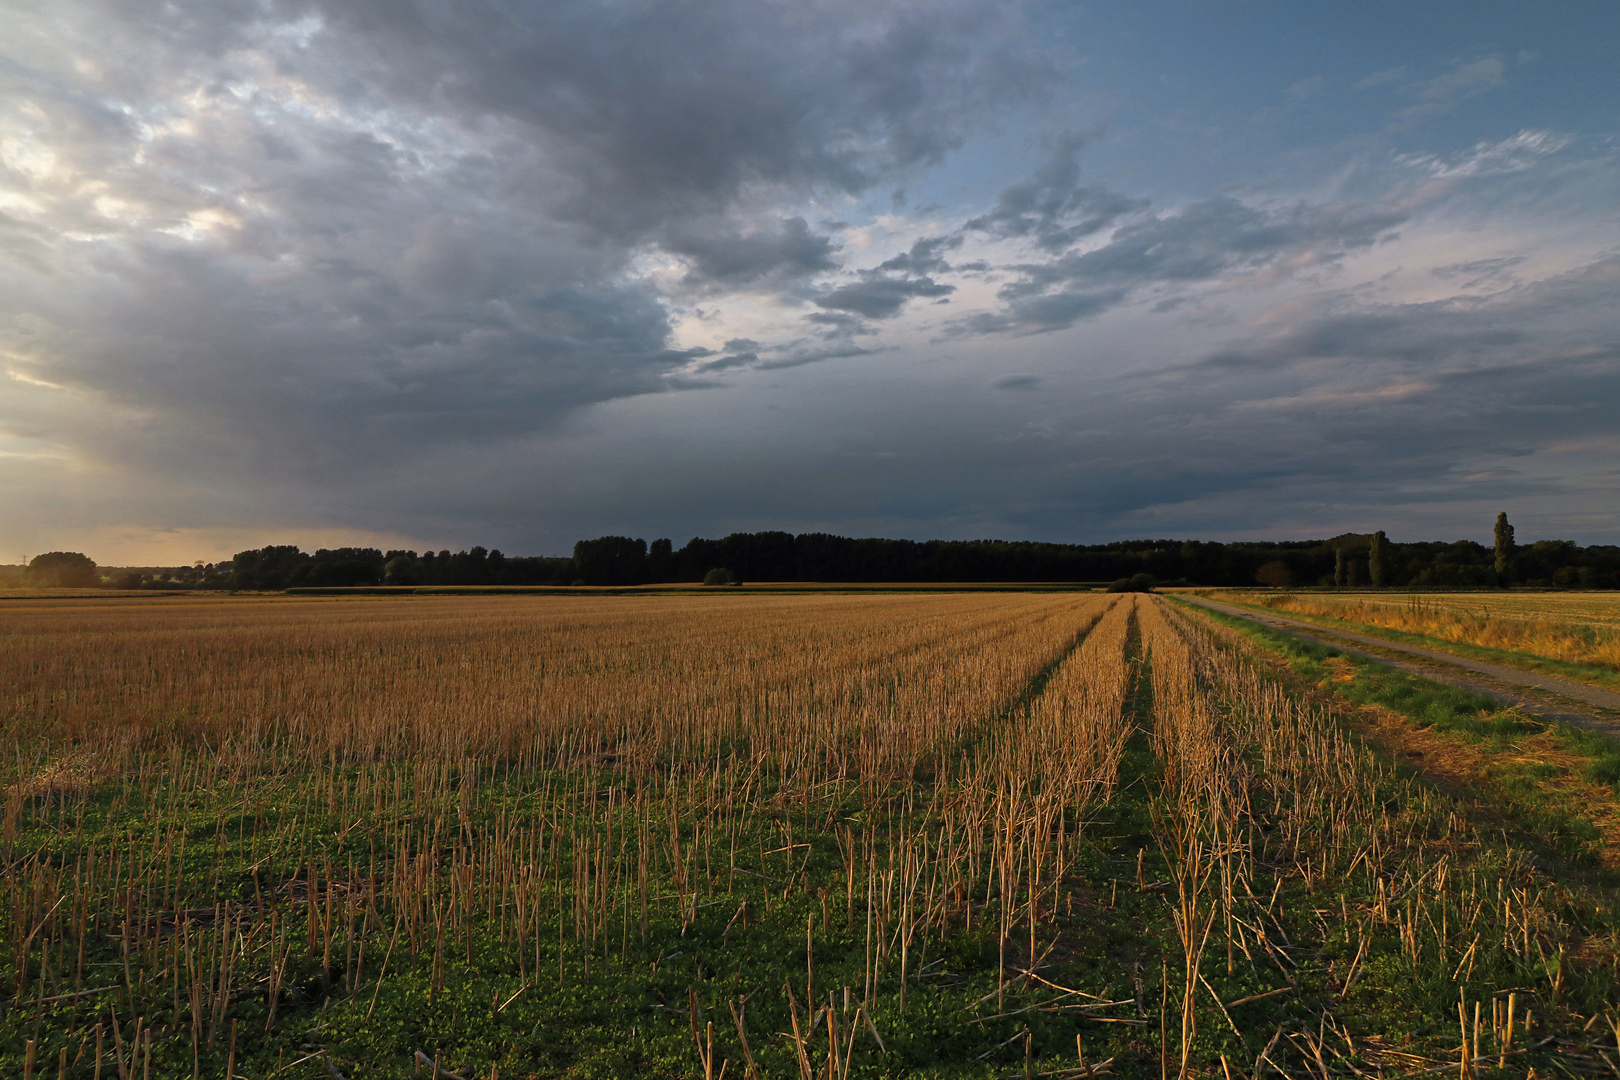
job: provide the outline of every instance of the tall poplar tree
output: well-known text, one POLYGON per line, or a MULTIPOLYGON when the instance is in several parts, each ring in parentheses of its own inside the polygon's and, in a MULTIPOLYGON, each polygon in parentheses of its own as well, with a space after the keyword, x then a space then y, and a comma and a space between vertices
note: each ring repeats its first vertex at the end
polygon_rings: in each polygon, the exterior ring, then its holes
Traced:
POLYGON ((1334 585, 1340 587, 1346 585, 1346 561, 1343 546, 1335 546, 1334 585))
POLYGON ((1386 582, 1387 571, 1386 566, 1387 546, 1386 533, 1381 530, 1374 533, 1370 546, 1368 564, 1371 583, 1374 587, 1382 587, 1386 582))
POLYGON ((1512 560, 1514 545, 1514 529, 1508 521, 1506 513, 1500 512, 1494 527, 1494 568, 1499 584, 1505 585, 1512 565, 1512 560))

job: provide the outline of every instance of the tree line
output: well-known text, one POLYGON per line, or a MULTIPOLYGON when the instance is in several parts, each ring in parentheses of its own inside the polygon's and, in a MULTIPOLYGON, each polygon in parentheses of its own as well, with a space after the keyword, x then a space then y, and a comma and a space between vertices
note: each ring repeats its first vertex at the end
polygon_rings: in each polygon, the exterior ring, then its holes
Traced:
POLYGON ((694 538, 677 550, 670 541, 608 536, 577 542, 569 557, 517 557, 479 547, 454 552, 339 548, 306 552, 290 544, 242 551, 229 561, 180 567, 127 568, 105 573, 81 553, 51 552, 34 558, 10 583, 71 587, 274 590, 303 587, 570 585, 623 586, 664 583, 736 584, 745 581, 879 583, 1082 582, 1141 589, 1156 584, 1225 586, 1458 587, 1526 586, 1572 588, 1620 588, 1620 547, 1548 539, 1520 546, 1504 513, 1495 522, 1493 546, 1468 541, 1396 543, 1382 533, 1347 533, 1324 540, 1232 542, 1143 539, 1092 545, 1000 540, 922 541, 779 532, 735 533, 718 539, 694 538))
POLYGON ((1231 542, 1144 539, 1089 545, 1017 541, 916 541, 777 532, 739 533, 719 539, 694 538, 677 551, 667 539, 648 543, 625 537, 605 537, 576 544, 568 573, 586 584, 611 585, 702 581, 710 571, 721 567, 739 580, 801 582, 1039 582, 1142 583, 1223 586, 1269 585, 1290 586, 1488 587, 1514 585, 1620 589, 1620 547, 1547 540, 1517 546, 1504 514, 1499 520, 1494 547, 1470 541, 1395 543, 1383 533, 1344 534, 1324 540, 1231 542))

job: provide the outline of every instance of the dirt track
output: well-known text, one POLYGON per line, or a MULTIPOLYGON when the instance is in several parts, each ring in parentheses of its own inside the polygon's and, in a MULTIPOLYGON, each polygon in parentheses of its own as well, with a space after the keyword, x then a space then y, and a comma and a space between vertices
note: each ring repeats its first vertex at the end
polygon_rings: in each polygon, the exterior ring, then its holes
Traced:
POLYGON ((1241 618, 1414 674, 1492 697, 1536 715, 1620 737, 1620 693, 1553 676, 1393 642, 1375 636, 1327 628, 1269 613, 1261 613, 1198 596, 1184 595, 1179 598, 1222 613, 1241 618), (1371 648, 1351 647, 1350 642, 1371 648))

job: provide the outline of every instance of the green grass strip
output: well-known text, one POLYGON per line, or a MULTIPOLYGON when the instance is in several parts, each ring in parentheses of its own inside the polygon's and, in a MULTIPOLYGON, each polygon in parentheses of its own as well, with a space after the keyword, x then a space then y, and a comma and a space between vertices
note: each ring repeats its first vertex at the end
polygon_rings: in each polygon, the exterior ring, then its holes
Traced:
POLYGON ((1541 656, 1536 654, 1459 642, 1352 621, 1301 613, 1232 599, 1223 595, 1218 598, 1221 602, 1256 612, 1294 619, 1329 629, 1347 630, 1390 641, 1530 671, 1535 671, 1590 683, 1607 689, 1620 688, 1620 673, 1608 668, 1541 656))

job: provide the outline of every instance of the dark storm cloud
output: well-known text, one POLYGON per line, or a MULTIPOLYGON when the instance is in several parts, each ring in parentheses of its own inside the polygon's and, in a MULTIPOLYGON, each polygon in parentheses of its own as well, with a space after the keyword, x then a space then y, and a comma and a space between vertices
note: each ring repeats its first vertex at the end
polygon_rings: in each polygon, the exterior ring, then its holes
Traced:
POLYGON ((1571 436, 1612 434, 1612 411, 1620 399, 1620 370, 1615 351, 1574 356, 1551 324, 1518 345, 1493 349, 1474 369, 1420 367, 1429 377, 1412 386, 1413 366, 1401 363, 1231 369, 1215 365, 1157 380, 1008 375, 989 381, 1005 408, 985 409, 982 397, 950 395, 923 381, 904 387, 909 408, 895 409, 884 393, 810 414, 780 413, 768 445, 696 467, 690 451, 647 476, 626 469, 635 504, 660 521, 675 520, 689 532, 768 528, 882 535, 1020 536, 1096 540, 1195 533, 1241 538, 1367 522, 1407 539, 1450 534, 1448 522, 1477 516, 1481 535, 1500 506, 1476 513, 1451 509, 1477 500, 1570 495, 1574 478, 1524 464, 1529 452, 1571 436), (1517 475, 1490 485, 1481 475, 1506 468, 1517 475), (696 484, 671 480, 702 472, 696 484), (760 493, 738 501, 737 490, 760 493))
POLYGON ((1370 303, 1353 288, 1274 306, 1215 354, 1153 375, 1101 376, 1076 363, 987 377, 964 393, 935 381, 865 367, 858 393, 818 393, 806 379, 785 395, 766 396, 756 382, 716 417, 713 441, 671 439, 669 429, 640 432, 627 425, 602 452, 613 483, 592 485, 562 504, 584 531, 614 532, 628 507, 677 536, 769 528, 876 535, 1019 536, 1102 541, 1127 536, 1329 535, 1346 528, 1387 528, 1400 539, 1455 536, 1470 521, 1482 536, 1507 498, 1598 506, 1591 484, 1606 483, 1547 450, 1565 440, 1613 437, 1613 416, 1620 405, 1620 328, 1605 300, 1620 284, 1620 260, 1601 260, 1538 284, 1478 300, 1433 304, 1370 303), (769 418, 769 437, 749 444, 749 453, 716 452, 733 444, 761 412, 769 418))
POLYGON ((998 291, 1006 306, 1000 311, 962 319, 951 328, 956 336, 1000 332, 1041 332, 1062 329, 1117 306, 1138 291, 1150 288, 1175 289, 1266 268, 1286 261, 1296 267, 1332 264, 1348 253, 1387 239, 1406 218, 1403 214, 1363 207, 1295 205, 1280 209, 1255 208, 1226 196, 1191 204, 1183 209, 1120 225, 1100 247, 1043 262, 1008 267, 1019 276, 998 291))
MULTIPOLYGON (((1310 304, 1281 304, 1225 348, 1192 363, 1147 375, 1078 379, 1061 365, 1045 376, 1004 375, 989 384, 999 391, 1029 390, 1021 427, 996 426, 998 418, 932 401, 921 413, 932 432, 872 434, 913 450, 888 464, 862 458, 861 477, 883 490, 913 493, 907 511, 926 521, 972 521, 989 514, 998 534, 1092 538, 1196 532, 1234 536, 1364 522, 1423 537, 1477 500, 1558 498, 1591 504, 1590 479, 1561 458, 1548 462, 1546 448, 1572 439, 1612 438, 1620 397, 1620 327, 1607 300, 1620 286, 1620 259, 1604 259, 1553 278, 1491 296, 1422 304, 1371 304, 1352 291, 1323 294, 1310 304)), ((1478 517, 1483 531, 1499 506, 1478 517)))
MULTIPOLYGON (((580 406, 669 387, 702 352, 673 349, 665 301, 637 280, 636 258, 658 248, 685 261, 691 290, 790 282, 837 269, 833 240, 775 206, 864 190, 939 163, 990 110, 1040 93, 1051 75, 1019 45, 1016 18, 1001 6, 966 0, 897 5, 704 3, 434 3, 187 0, 164 6, 82 0, 16 23, 0 98, 26 104, 26 135, 49 150, 37 172, 7 177, 39 210, 0 217, 0 332, 22 372, 155 418, 135 431, 89 422, 55 435, 97 456, 164 467, 199 456, 220 473, 382 471, 443 448, 539 431, 580 406), (77 192, 53 179, 60 174, 82 178, 77 192)), ((941 296, 953 288, 916 274, 882 274, 823 295, 829 314, 891 315, 910 296, 941 296)), ((846 325, 801 345, 729 350, 706 365, 712 370, 858 354, 846 325)))
POLYGON ((995 5, 954 1, 876 7, 860 4, 770 5, 731 0, 700 4, 648 2, 605 5, 578 0, 526 5, 344 2, 311 4, 334 30, 330 43, 344 50, 345 66, 392 95, 436 108, 442 102, 470 117, 497 116, 527 127, 565 159, 577 187, 564 199, 567 214, 619 235, 634 235, 673 216, 721 208, 747 184, 823 185, 858 193, 904 170, 938 163, 961 142, 964 122, 990 106, 1035 93, 1048 77, 1037 65, 1004 49, 1014 25, 995 5))

